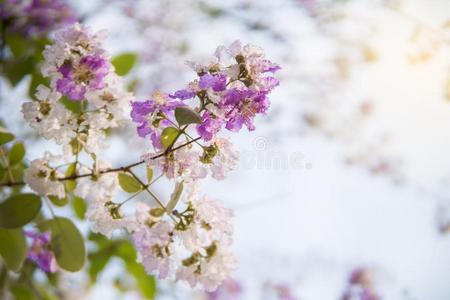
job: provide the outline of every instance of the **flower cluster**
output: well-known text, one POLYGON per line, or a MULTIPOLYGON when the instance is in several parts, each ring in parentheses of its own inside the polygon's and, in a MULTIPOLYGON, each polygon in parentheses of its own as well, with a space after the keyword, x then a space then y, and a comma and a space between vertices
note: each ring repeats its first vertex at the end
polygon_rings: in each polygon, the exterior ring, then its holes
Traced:
POLYGON ((187 282, 193 287, 198 285, 209 291, 215 290, 220 283, 229 278, 237 263, 229 248, 232 238, 231 211, 223 207, 220 202, 210 199, 206 196, 200 197, 195 193, 191 193, 186 201, 186 207, 182 212, 174 211, 176 223, 162 218, 162 211, 158 208, 151 208, 142 203, 138 206, 136 218, 137 223, 133 235, 133 241, 138 251, 140 259, 148 273, 158 274, 160 278, 166 278, 175 275, 176 280, 183 280, 187 282))
POLYGON ((279 67, 265 58, 261 49, 249 45, 242 47, 237 41, 228 48, 218 47, 212 63, 205 65, 193 64, 199 77, 185 88, 172 94, 155 92, 150 100, 139 102, 133 101, 133 96, 124 90, 122 83, 102 46, 103 32, 93 33, 86 27, 75 24, 55 34, 54 43, 45 49, 42 74, 49 79, 49 86, 38 86, 35 100, 25 103, 22 110, 26 121, 42 136, 63 146, 66 160, 75 157, 75 161, 56 166, 56 158, 47 153, 43 158, 34 160, 24 174, 24 181, 41 196, 64 198, 78 197, 87 201, 88 207, 85 217, 91 225, 91 230, 109 237, 119 231, 130 234, 138 254, 138 258, 148 273, 156 274, 161 278, 171 278, 212 291, 228 278, 236 267, 237 261, 231 250, 233 229, 231 221, 232 211, 224 207, 220 202, 198 192, 199 181, 209 174, 220 181, 235 167, 239 156, 228 139, 219 136, 219 130, 239 131, 244 125, 250 130, 254 129, 253 121, 256 115, 265 113, 269 105, 268 94, 279 82, 268 74, 277 71, 279 67), (98 156, 103 144, 104 131, 117 127, 129 118, 130 112, 132 120, 138 124, 138 136, 151 139, 153 150, 141 156, 141 161, 124 167, 115 168, 98 156), (120 207, 142 192, 147 192, 158 205, 137 204, 134 215, 123 215, 120 207), (156 181, 163 176, 171 180, 176 188, 167 201, 160 200, 151 189, 156 181), (144 163, 148 173, 146 183, 131 169, 144 163), (132 195, 120 203, 114 201, 120 187, 132 195), (83 150, 92 161, 92 167, 81 161, 79 155, 83 150), (191 109, 195 97, 199 100, 198 105, 191 109), (153 172, 161 174, 152 180, 153 172))
POLYGON ((14 32, 28 36, 45 34, 51 31, 76 22, 76 18, 74 10, 63 0, 6 0, 0 3, 0 17, 5 25, 14 32))
POLYGON ((96 153, 104 146, 103 139, 105 130, 117 127, 126 120, 129 112, 129 104, 133 96, 124 89, 121 78, 117 76, 106 52, 101 46, 102 41, 105 37, 105 32, 93 33, 87 28, 79 24, 75 24, 55 34, 54 44, 47 46, 44 52, 45 61, 42 67, 42 74, 50 80, 50 86, 39 85, 36 95, 37 100, 25 103, 22 110, 26 121, 46 139, 54 139, 57 144, 66 146, 67 151, 71 150, 76 154, 83 148, 89 153, 96 153))
POLYGON ((186 281, 193 287, 198 285, 209 291, 215 290, 231 273, 236 266, 236 259, 230 250, 233 229, 230 220, 233 214, 219 202, 206 196, 200 196, 197 190, 199 180, 205 178, 209 173, 214 178, 220 180, 225 178, 226 173, 235 167, 239 156, 228 139, 220 137, 219 132, 224 129, 237 133, 244 125, 250 130, 255 130, 254 119, 256 115, 265 113, 269 106, 268 94, 278 85, 278 80, 269 74, 277 71, 280 67, 266 59, 261 49, 250 45, 243 46, 238 41, 227 47, 218 47, 211 63, 205 65, 190 63, 199 77, 188 83, 187 87, 172 93, 155 92, 149 100, 132 103, 131 119, 138 124, 137 132, 140 137, 149 138, 155 150, 142 156, 148 167, 175 181, 177 186, 183 183, 188 185, 189 191, 184 209, 180 212, 169 205, 164 209, 139 206, 136 228, 133 232, 133 239, 142 261, 147 271, 165 278, 174 274, 176 279, 186 281), (192 103, 196 98, 198 103, 191 109, 192 103), (167 214, 173 219, 163 218, 167 214), (195 133, 198 137, 192 138, 195 133))

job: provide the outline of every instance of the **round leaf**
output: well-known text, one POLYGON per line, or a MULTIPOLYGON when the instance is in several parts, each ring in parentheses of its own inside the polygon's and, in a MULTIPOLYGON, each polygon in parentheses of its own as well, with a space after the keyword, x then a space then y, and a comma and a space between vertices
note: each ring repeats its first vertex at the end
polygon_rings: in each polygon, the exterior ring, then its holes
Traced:
POLYGON ((198 124, 202 123, 202 120, 198 113, 187 107, 177 107, 175 110, 175 117, 179 125, 182 126, 188 124, 196 123, 198 124))
POLYGON ((120 185, 123 190, 129 193, 134 193, 139 192, 142 188, 141 184, 133 177, 129 175, 124 173, 120 173, 118 176, 119 182, 120 185))
POLYGON ((177 137, 179 132, 176 128, 172 127, 168 127, 163 130, 160 138, 161 142, 165 148, 167 148, 172 145, 175 140, 177 137))
POLYGON ((133 67, 136 61, 136 55, 132 53, 124 53, 113 58, 112 60, 112 64, 114 65, 116 72, 119 76, 123 76, 127 74, 133 67))
POLYGON ((14 135, 5 129, 0 127, 0 145, 6 144, 7 143, 13 140, 14 140, 14 135))
POLYGON ((25 155, 25 148, 23 143, 21 142, 17 142, 19 143, 15 143, 11 148, 8 155, 9 165, 12 166, 13 166, 21 162, 25 155))
POLYGON ((62 217, 58 217, 46 221, 40 225, 42 231, 51 230, 51 239, 50 246, 55 255, 56 260, 59 266, 65 270, 73 272, 79 271, 83 267, 85 259, 86 253, 83 237, 76 226, 75 226, 71 220, 62 217))
POLYGON ((5 201, 0 204, 0 227, 5 228, 17 228, 22 226, 26 224, 32 220, 37 214, 40 210, 42 203, 40 198, 36 194, 27 193, 23 194, 14 195, 10 197, 5 201))
POLYGON ((59 198, 55 196, 50 196, 52 195, 48 196, 49 200, 56 206, 57 206, 61 207, 66 205, 68 203, 68 199, 66 198, 59 198))
POLYGON ((19 271, 26 257, 27 253, 27 246, 25 237, 21 229, 11 229, 11 230, 0 228, 0 254, 9 270, 19 271))

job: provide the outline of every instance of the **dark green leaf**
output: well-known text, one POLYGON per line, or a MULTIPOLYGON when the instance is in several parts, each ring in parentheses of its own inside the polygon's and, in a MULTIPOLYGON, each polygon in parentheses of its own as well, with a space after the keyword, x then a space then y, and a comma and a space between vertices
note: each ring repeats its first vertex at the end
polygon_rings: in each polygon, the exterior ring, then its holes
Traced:
POLYGON ((48 220, 41 224, 40 225, 42 231, 51 230, 51 248, 55 255, 58 265, 65 270, 73 272, 79 271, 83 267, 86 255, 84 241, 82 236, 78 229, 71 220, 61 217, 55 217, 54 219, 48 220))
POLYGON ((175 117, 179 125, 181 126, 194 123, 198 124, 202 123, 202 120, 198 113, 194 111, 188 107, 177 107, 175 110, 175 117))
POLYGON ((15 57, 19 57, 23 55, 29 48, 26 41, 22 36, 15 34, 7 34, 6 37, 6 43, 8 44, 9 48, 15 57))
POLYGON ((141 184, 133 177, 127 174, 123 173, 119 173, 118 177, 121 188, 125 191, 129 193, 134 193, 139 192, 142 188, 141 184))
POLYGON ((10 197, 6 200, 0 204, 0 227, 5 228, 17 228, 22 226, 26 224, 32 220, 37 214, 40 210, 41 206, 41 198, 34 194, 28 193, 26 194, 22 194, 14 195, 10 197))
POLYGON ((16 164, 20 163, 25 155, 25 148, 23 143, 21 142, 16 142, 11 148, 8 155, 9 165, 12 166, 16 165, 16 164))
POLYGON ((14 271, 19 271, 26 257, 27 253, 27 246, 25 237, 21 229, 6 229, 0 228, 0 253, 5 263, 8 268, 14 271))
POLYGON ((6 144, 7 143, 13 140, 14 140, 14 135, 8 131, 4 128, 0 127, 0 145, 6 144))
POLYGON ((133 67, 136 61, 136 55, 132 53, 124 53, 113 58, 112 60, 112 64, 114 65, 116 72, 119 76, 123 76, 127 74, 133 67))
POLYGON ((160 138, 161 142, 165 148, 167 148, 172 145, 175 140, 177 137, 179 132, 176 128, 172 127, 168 127, 163 130, 160 138))

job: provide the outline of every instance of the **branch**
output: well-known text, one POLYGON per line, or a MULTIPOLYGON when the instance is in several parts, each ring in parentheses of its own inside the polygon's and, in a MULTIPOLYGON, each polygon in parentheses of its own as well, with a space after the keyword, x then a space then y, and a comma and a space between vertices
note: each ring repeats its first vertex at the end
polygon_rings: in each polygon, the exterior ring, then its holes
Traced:
MULTIPOLYGON (((135 163, 125 166, 114 168, 102 170, 96 173, 93 172, 89 173, 69 176, 55 179, 61 181, 74 180, 79 178, 90 177, 95 175, 116 172, 125 172, 133 168, 146 162, 142 160, 135 163)), ((187 142, 169 150, 156 155, 150 158, 152 160, 159 158, 167 154, 189 145, 199 140, 202 137, 198 137, 187 142)), ((1 182, 0 187, 11 187, 16 186, 25 185, 25 182, 21 181, 16 182, 12 182, 2 183, 1 182)))

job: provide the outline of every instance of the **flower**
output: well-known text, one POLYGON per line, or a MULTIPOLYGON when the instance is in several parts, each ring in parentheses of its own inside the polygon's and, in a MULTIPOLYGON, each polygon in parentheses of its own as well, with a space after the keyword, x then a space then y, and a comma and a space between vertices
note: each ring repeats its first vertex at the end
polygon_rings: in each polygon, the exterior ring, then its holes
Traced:
POLYGON ((166 155, 163 155, 155 159, 156 154, 152 153, 144 155, 143 158, 146 162, 147 165, 161 171, 167 178, 172 179, 184 180, 188 182, 195 181, 199 179, 205 178, 207 174, 207 170, 200 161, 200 156, 198 152, 192 149, 188 149, 187 147, 183 147, 166 155))
POLYGON ((132 102, 132 106, 131 117, 133 121, 139 124, 137 130, 139 137, 144 137, 149 136, 155 149, 161 149, 162 145, 160 140, 160 136, 163 129, 174 124, 174 112, 175 108, 184 105, 181 101, 173 99, 162 93, 158 92, 153 94, 152 99, 141 102, 132 102))
POLYGON ((228 279, 223 282, 215 291, 206 293, 206 296, 208 300, 236 300, 241 299, 242 294, 243 290, 241 283, 236 280, 232 279, 228 279))
POLYGON ((0 18, 3 20, 7 20, 9 24, 8 29, 26 36, 44 35, 53 30, 75 22, 76 18, 74 10, 65 1, 59 0, 33 0, 29 1, 9 0, 4 0, 0 5, 0 18))
POLYGON ((212 177, 218 180, 222 180, 225 179, 225 174, 230 171, 234 169, 236 165, 239 158, 239 153, 232 148, 232 144, 228 139, 220 138, 215 138, 213 145, 217 149, 217 153, 212 160, 210 166, 212 177))
MULTIPOLYGON (((107 202, 104 200, 114 196, 118 190, 119 183, 117 173, 106 173, 100 174, 99 171, 106 170, 112 167, 110 164, 104 160, 98 159, 95 165, 96 170, 94 171, 97 175, 90 177, 85 177, 78 179, 74 194, 91 202, 98 201, 102 201, 107 202)), ((83 167, 80 171, 89 172, 89 170, 83 167)))
POLYGON ((60 158, 52 155, 48 152, 45 152, 44 158, 33 160, 28 168, 24 171, 24 182, 33 190, 37 193, 42 196, 55 196, 59 198, 65 198, 65 192, 63 183, 57 179, 63 177, 61 173, 54 168, 50 167, 50 163, 54 162, 56 160, 60 158))
POLYGON ((125 229, 129 231, 133 229, 135 224, 133 220, 128 217, 124 217, 119 213, 120 205, 115 203, 109 198, 98 198, 89 203, 88 209, 86 213, 86 218, 90 223, 92 232, 100 233, 110 238, 111 238, 113 231, 125 229))
POLYGON ((43 85, 38 85, 36 96, 39 101, 25 102, 22 106, 22 112, 26 121, 31 127, 36 129, 40 135, 46 139, 54 139, 57 144, 63 144, 68 143, 71 139, 75 137, 76 121, 74 115, 61 104, 58 101, 60 97, 59 93, 51 90, 43 85))
POLYGON ((97 90, 102 88, 106 85, 103 81, 106 76, 110 71, 111 67, 109 62, 104 58, 98 55, 87 55, 80 59, 78 64, 74 64, 73 62, 66 62, 57 69, 62 74, 62 78, 57 80, 56 85, 57 90, 64 95, 68 96, 70 100, 78 101, 83 100, 87 91, 90 90, 97 90))
POLYGON ((233 215, 231 210, 224 207, 221 202, 204 196, 199 196, 195 188, 189 193, 187 200, 188 204, 187 212, 190 217, 181 214, 179 222, 176 227, 178 235, 187 249, 194 252, 201 248, 206 247, 214 243, 227 246, 231 245, 232 241, 233 227, 231 223, 231 219, 233 215))
POLYGON ((150 214, 150 207, 140 202, 137 209, 137 219, 139 224, 132 235, 133 242, 139 254, 138 259, 143 265, 146 271, 151 274, 157 273, 160 279, 166 278, 173 268, 174 260, 173 261, 174 251, 172 235, 173 233, 173 226, 166 221, 162 220, 155 222, 154 221, 150 214))
POLYGON ((56 272, 58 268, 56 262, 53 252, 49 248, 51 237, 49 232, 39 233, 28 231, 24 231, 26 236, 32 239, 32 244, 28 252, 28 258, 36 264, 41 270, 45 272, 50 273, 56 272))
POLYGON ((197 128, 197 132, 204 141, 209 141, 219 132, 222 127, 224 123, 224 120, 220 118, 215 116, 214 114, 209 111, 204 111, 203 115, 202 116, 202 123, 198 125, 197 124, 196 130, 197 128))
POLYGON ((181 265, 178 269, 176 275, 177 280, 186 280, 190 285, 192 287, 199 285, 207 291, 211 292, 217 289, 218 286, 225 280, 230 277, 232 272, 237 268, 237 260, 233 254, 226 248, 218 246, 218 245, 214 243, 198 252, 193 253, 191 256, 183 260, 181 265))

